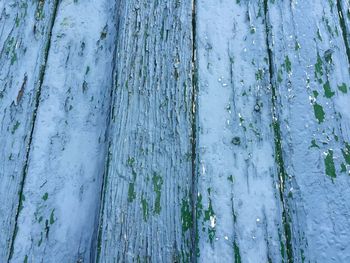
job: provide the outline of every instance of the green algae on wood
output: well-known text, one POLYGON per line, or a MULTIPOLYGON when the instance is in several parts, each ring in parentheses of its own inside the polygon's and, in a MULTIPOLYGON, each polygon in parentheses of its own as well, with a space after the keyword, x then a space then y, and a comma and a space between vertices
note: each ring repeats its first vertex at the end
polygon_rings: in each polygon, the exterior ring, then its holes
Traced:
POLYGON ((342 149, 342 153, 345 160, 348 165, 350 165, 350 144, 346 142, 345 143, 345 147, 346 148, 342 149))
POLYGON ((343 93, 346 94, 348 90, 347 85, 344 83, 340 84, 342 85, 338 85, 338 89, 343 93))
POLYGON ((48 197, 48 193, 46 192, 42 197, 43 200, 46 201, 47 201, 48 197))
POLYGON ((233 244, 234 252, 234 259, 235 261, 233 262, 237 263, 241 263, 242 262, 240 252, 240 250, 235 240, 233 244))
POLYGON ((182 199, 181 210, 181 216, 182 228, 183 232, 185 232, 192 228, 193 224, 193 221, 191 207, 188 200, 184 199, 183 201, 182 199))
POLYGON ((317 103, 314 103, 313 108, 314 108, 314 112, 315 116, 318 121, 319 124, 323 122, 324 122, 325 117, 325 113, 323 107, 317 103))
POLYGON ((324 158, 325 167, 325 171, 326 175, 330 176, 332 178, 336 178, 336 173, 334 161, 333 154, 333 150, 327 150, 329 151, 325 153, 326 155, 325 160, 324 158))
POLYGON ((143 218, 146 223, 148 218, 149 212, 148 203, 146 199, 142 193, 141 200, 141 202, 143 214, 143 218))
POLYGON ((153 186, 154 191, 156 195, 154 203, 154 213, 156 214, 160 214, 161 210, 161 194, 163 182, 163 178, 159 175, 156 174, 158 173, 154 173, 152 178, 153 186))
POLYGON ((329 81, 328 81, 323 85, 324 91, 324 93, 325 97, 330 99, 331 98, 335 95, 335 92, 331 89, 329 81))
POLYGON ((54 211, 56 210, 54 209, 53 208, 50 214, 50 223, 51 225, 54 224, 55 220, 54 211))
POLYGON ((130 182, 129 184, 128 191, 128 202, 133 202, 135 200, 136 196, 135 188, 135 184, 134 182, 130 182))

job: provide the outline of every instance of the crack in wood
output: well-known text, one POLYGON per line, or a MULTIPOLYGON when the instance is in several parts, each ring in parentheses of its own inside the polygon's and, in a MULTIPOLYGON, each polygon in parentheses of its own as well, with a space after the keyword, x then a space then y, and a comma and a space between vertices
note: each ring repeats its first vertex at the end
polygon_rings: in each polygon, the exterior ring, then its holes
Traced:
MULTIPOLYGON (((111 158, 111 149, 112 145, 111 132, 111 122, 113 122, 116 92, 115 91, 117 82, 116 65, 116 59, 118 50, 116 45, 114 45, 114 49, 112 63, 112 75, 113 73, 112 79, 110 95, 110 105, 108 115, 106 134, 107 142, 107 146, 105 166, 103 176, 101 190, 100 201, 99 216, 99 220, 96 225, 96 237, 91 246, 91 258, 96 263, 100 262, 101 251, 102 241, 102 235, 103 219, 104 205, 106 201, 106 188, 108 181, 108 177, 111 158)), ((119 27, 121 12, 120 3, 116 4, 115 12, 116 16, 115 21, 115 28, 116 32, 115 43, 117 42, 118 37, 119 27)))
POLYGON ((348 59, 349 71, 350 73, 350 48, 347 36, 349 36, 344 17, 344 13, 341 6, 341 0, 337 0, 337 10, 340 26, 342 33, 343 40, 345 45, 347 58, 348 59))
POLYGON ((268 0, 264 0, 264 12, 265 20, 266 40, 266 44, 268 56, 268 60, 270 80, 270 84, 272 92, 272 123, 275 136, 275 156, 277 167, 278 175, 279 193, 280 199, 282 206, 282 221, 286 248, 287 260, 288 263, 294 263, 293 250, 292 233, 290 223, 291 225, 288 205, 285 196, 285 184, 288 176, 285 170, 283 157, 282 142, 281 134, 277 110, 277 97, 275 83, 275 73, 273 67, 273 61, 271 37, 270 27, 269 20, 268 0))
POLYGON ((197 254, 199 238, 198 232, 197 217, 196 213, 197 207, 197 200, 198 190, 197 186, 198 166, 198 156, 197 152, 198 146, 198 127, 197 114, 198 104, 197 106, 198 83, 197 79, 198 77, 198 73, 197 69, 198 67, 196 58, 197 54, 196 45, 196 18, 197 20, 196 11, 196 0, 192 0, 192 142, 192 184, 191 195, 192 221, 191 242, 192 246, 191 251, 192 255, 191 258, 193 263, 197 262, 197 254))

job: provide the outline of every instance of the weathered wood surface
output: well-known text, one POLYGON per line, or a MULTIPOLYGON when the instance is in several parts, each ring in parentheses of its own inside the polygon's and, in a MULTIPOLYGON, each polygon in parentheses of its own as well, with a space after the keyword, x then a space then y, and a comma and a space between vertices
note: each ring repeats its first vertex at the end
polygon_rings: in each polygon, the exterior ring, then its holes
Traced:
POLYGON ((191 211, 192 177, 192 34, 191 26, 192 16, 192 6, 190 1, 128 1, 119 2, 118 14, 119 20, 117 37, 116 82, 114 87, 112 116, 110 134, 110 143, 107 172, 104 188, 104 206, 102 210, 100 236, 97 261, 102 262, 175 262, 186 262, 190 260, 191 254, 192 215, 191 211))
POLYGON ((107 1, 61 1, 58 6, 44 77, 40 93, 40 97, 35 124, 22 193, 22 202, 17 221, 17 233, 14 241, 12 262, 19 262, 26 259, 31 262, 47 262, 53 259, 57 262, 88 262, 92 260, 93 254, 91 250, 97 229, 100 191, 104 169, 104 159, 107 146, 105 136, 108 122, 112 76, 115 33, 114 21, 116 8, 107 1))
POLYGON ((197 211, 197 225, 199 237, 199 261, 204 262, 232 261, 255 262, 282 262, 282 257, 280 252, 284 243, 284 227, 282 221, 282 206, 277 186, 279 181, 275 162, 273 157, 275 145, 272 124, 272 109, 270 81, 263 8, 262 2, 253 3, 249 2, 236 3, 231 1, 223 1, 219 3, 203 0, 199 0, 197 6, 198 88, 198 114, 199 118, 198 153, 199 165, 197 211))
POLYGON ((204 251, 200 261, 210 258, 215 261, 222 258, 230 260, 253 262, 293 262, 348 262, 350 255, 348 251, 349 207, 347 201, 349 197, 349 125, 350 99, 348 94, 349 78, 349 59, 347 55, 348 35, 340 13, 341 3, 318 1, 311 3, 302 3, 290 1, 263 1, 256 3, 242 1, 234 6, 230 1, 217 3, 199 1, 197 11, 198 68, 199 72, 199 139, 198 143, 199 167, 198 185, 202 201, 197 208, 205 211, 197 214, 198 230, 204 237, 199 238, 199 248, 204 251), (254 129, 257 119, 254 114, 256 102, 261 100, 263 107, 258 107, 259 115, 263 116, 265 106, 270 108, 262 122, 254 129), (265 140, 274 150, 274 162, 270 159, 272 151, 265 148, 262 153, 263 166, 259 168, 259 152, 265 140), (259 182, 259 177, 269 166, 269 160, 274 169, 270 169, 270 177, 266 176, 259 182), (234 183, 231 200, 229 196, 230 187, 224 183, 227 178, 234 183), (276 227, 271 230, 265 227, 275 221, 276 227), (279 189, 270 188, 274 181, 279 189), (256 96, 263 91, 267 92, 260 98, 256 96), (268 203, 270 211, 265 212, 264 208, 268 203), (263 140, 253 140, 264 135, 263 140), (244 157, 239 163, 239 153, 244 157), (272 205, 267 201, 272 197, 272 205))
POLYGON ((349 73, 349 59, 346 54, 346 46, 344 42, 343 34, 347 34, 341 27, 336 1, 321 1, 290 3, 283 1, 268 2, 268 15, 269 39, 272 69, 272 86, 276 93, 275 106, 277 121, 279 125, 283 162, 278 164, 284 166, 284 188, 289 210, 289 218, 292 229, 291 233, 292 247, 291 255, 294 260, 316 262, 346 262, 350 260, 349 237, 346 231, 350 228, 349 213, 350 184, 349 169, 349 162, 350 96, 347 90, 350 84, 349 73))
POLYGON ((18 212, 21 207, 21 192, 27 161, 38 97, 41 88, 44 69, 46 64, 47 52, 50 41, 50 35, 57 1, 7 1, 1 0, 0 5, 0 105, 1 116, 0 121, 0 196, 1 200, 0 207, 0 261, 5 263, 10 254, 12 241, 16 232, 15 228, 18 212))
POLYGON ((348 0, 311 1, 275 0, 240 1, 220 0, 177 1, 115 0, 10 1, 0 0, 0 103, 1 117, 0 143, 0 262, 313 262, 350 262, 350 204, 350 93, 350 16, 348 0))

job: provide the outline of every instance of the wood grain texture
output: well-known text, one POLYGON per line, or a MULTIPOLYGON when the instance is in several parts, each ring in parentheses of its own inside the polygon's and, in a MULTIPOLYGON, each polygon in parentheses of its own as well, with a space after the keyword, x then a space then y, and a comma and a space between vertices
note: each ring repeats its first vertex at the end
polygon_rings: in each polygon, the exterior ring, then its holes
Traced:
POLYGON ((98 262, 164 262, 189 262, 191 255, 191 237, 192 219, 191 198, 192 176, 192 147, 191 143, 192 123, 192 1, 160 1, 130 0, 120 1, 118 11, 119 23, 118 27, 116 68, 111 131, 110 153, 108 163, 108 171, 104 187, 104 206, 102 212, 98 262))
POLYGON ((234 262, 238 263, 263 262, 350 262, 350 204, 350 23, 349 0, 307 1, 283 0, 190 0, 84 0, 0 0, 0 262, 234 262))
POLYGON ((276 92, 276 115, 279 124, 285 177, 284 186, 291 222, 292 260, 296 262, 347 262, 349 258, 349 239, 346 233, 350 226, 348 218, 349 208, 349 167, 347 163, 348 157, 350 99, 349 93, 344 91, 349 85, 349 63, 338 13, 336 1, 291 2, 281 1, 267 1, 271 59, 273 69, 272 84, 276 92))
POLYGON ((197 3, 197 36, 199 92, 198 97, 199 132, 198 149, 199 169, 198 182, 197 219, 199 239, 199 262, 217 262, 221 261, 236 262, 282 262, 285 244, 284 227, 282 220, 282 207, 278 188, 279 180, 274 156, 275 152, 270 80, 263 3, 262 1, 253 3, 246 1, 239 3, 228 1, 213 2, 202 0, 197 3))
POLYGON ((46 63, 46 53, 49 42, 56 1, 0 1, 0 110, 1 114, 0 121, 0 196, 1 200, 0 209, 0 261, 5 263, 11 252, 11 244, 17 230, 15 226, 18 212, 22 207, 23 199, 21 195, 25 171, 27 164, 27 156, 37 103, 37 98, 42 82, 43 69, 46 63))
POLYGON ((333 8, 337 12, 333 12, 334 14, 338 13, 339 21, 339 25, 341 34, 344 40, 344 43, 346 51, 346 55, 350 61, 350 33, 349 35, 350 29, 350 1, 348 0, 337 0, 331 2, 333 6, 332 10, 333 8), (336 10, 335 8, 336 5, 336 10))
POLYGON ((14 245, 14 252, 11 262, 20 262, 24 260, 31 262, 91 262, 93 257, 92 249, 98 222, 98 212, 107 145, 105 135, 108 123, 112 78, 115 32, 115 6, 106 0, 77 2, 66 0, 59 4, 51 39, 51 45, 41 91, 40 98, 22 195, 23 197, 22 208, 19 214, 17 225, 18 230, 14 245))

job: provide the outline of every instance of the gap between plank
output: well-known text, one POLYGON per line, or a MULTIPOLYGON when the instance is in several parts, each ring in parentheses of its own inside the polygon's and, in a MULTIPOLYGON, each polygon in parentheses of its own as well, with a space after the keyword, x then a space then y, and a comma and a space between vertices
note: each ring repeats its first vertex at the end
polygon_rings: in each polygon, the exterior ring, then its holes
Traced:
POLYGON ((109 169, 111 157, 111 124, 113 121, 115 100, 116 94, 114 91, 117 83, 116 76, 117 76, 116 71, 117 44, 119 33, 119 28, 121 13, 120 2, 116 2, 115 12, 116 16, 115 21, 115 28, 116 32, 114 42, 114 47, 112 63, 112 79, 110 95, 110 105, 108 114, 107 127, 105 135, 107 142, 106 152, 105 165, 102 181, 100 199, 100 207, 98 211, 98 217, 99 219, 96 226, 97 230, 97 235, 94 239, 91 245, 91 260, 97 263, 100 261, 102 240, 102 234, 103 220, 104 208, 106 192, 106 188, 108 180, 109 169))
MULTIPOLYGON (((286 178, 287 180, 287 174, 285 170, 283 157, 282 146, 282 141, 280 127, 276 105, 277 103, 276 87, 274 81, 273 58, 271 47, 270 35, 271 33, 269 28, 270 26, 268 22, 268 0, 264 0, 264 16, 265 22, 266 40, 266 44, 268 56, 270 85, 272 93, 272 122, 274 135, 275 147, 275 159, 277 166, 278 180, 280 200, 282 204, 282 221, 285 240, 286 244, 285 244, 288 263, 293 263, 294 261, 293 253, 292 234, 290 222, 291 221, 290 216, 288 213, 288 206, 286 201, 284 197, 285 183, 286 178)), ((283 257, 286 255, 282 255, 283 257)))
POLYGON ((198 182, 197 181, 198 157, 197 153, 198 141, 197 131, 198 133, 197 125, 198 121, 198 103, 197 99, 198 89, 198 80, 197 82, 198 74, 198 68, 196 56, 197 56, 196 39, 196 18, 197 20, 196 8, 197 0, 192 0, 192 142, 191 140, 192 148, 192 179, 191 192, 192 220, 191 245, 191 254, 192 262, 195 263, 197 262, 197 252, 199 240, 197 221, 197 193, 198 191, 197 186, 198 182))
POLYGON ((345 45, 348 62, 348 69, 350 72, 350 49, 349 44, 347 38, 348 33, 347 30, 345 22, 344 15, 341 5, 340 1, 342 0, 337 0, 337 7, 339 20, 341 29, 344 42, 345 45))

